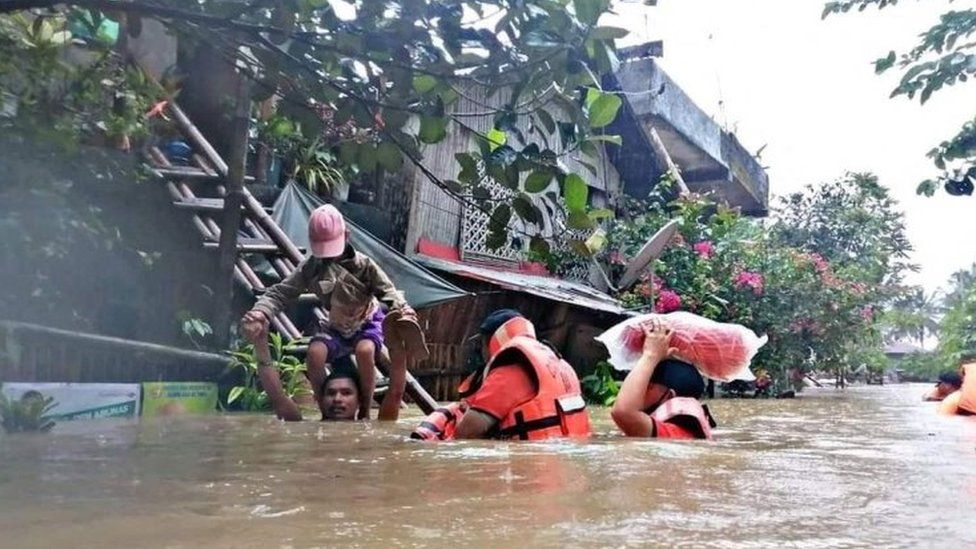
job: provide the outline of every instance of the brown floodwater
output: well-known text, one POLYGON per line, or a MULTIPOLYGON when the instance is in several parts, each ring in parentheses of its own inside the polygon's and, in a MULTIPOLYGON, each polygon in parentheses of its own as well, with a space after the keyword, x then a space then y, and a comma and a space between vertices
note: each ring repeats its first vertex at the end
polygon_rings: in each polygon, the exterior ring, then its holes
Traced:
POLYGON ((630 440, 617 436, 605 409, 590 410, 598 435, 588 442, 519 443, 479 442, 433 444, 410 441, 405 436, 417 416, 392 424, 282 424, 265 415, 224 415, 129 422, 109 420, 59 425, 50 435, 0 436, 0 547, 272 547, 557 546, 824 547, 973 546, 976 542, 976 419, 936 417, 933 405, 921 403, 922 385, 808 391, 793 401, 718 400, 710 404, 720 423, 715 443, 630 440))

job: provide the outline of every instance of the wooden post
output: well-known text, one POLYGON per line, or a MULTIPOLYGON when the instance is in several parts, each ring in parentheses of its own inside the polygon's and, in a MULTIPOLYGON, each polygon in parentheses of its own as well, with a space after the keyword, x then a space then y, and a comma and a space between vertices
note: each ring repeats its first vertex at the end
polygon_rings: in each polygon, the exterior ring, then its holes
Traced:
POLYGON ((218 279, 215 285, 215 318, 214 334, 220 347, 225 347, 229 344, 230 329, 233 319, 233 275, 237 260, 237 238, 242 219, 241 207, 245 200, 243 188, 246 166, 250 112, 250 99, 247 81, 241 78, 238 84, 236 106, 232 123, 234 137, 230 153, 226 180, 227 194, 224 199, 218 254, 218 279))
POLYGON ((654 128, 650 129, 650 143, 656 155, 665 162, 668 169, 672 174, 678 185, 679 195, 685 195, 690 194, 690 191, 685 183, 678 167, 668 153, 660 137, 654 128))

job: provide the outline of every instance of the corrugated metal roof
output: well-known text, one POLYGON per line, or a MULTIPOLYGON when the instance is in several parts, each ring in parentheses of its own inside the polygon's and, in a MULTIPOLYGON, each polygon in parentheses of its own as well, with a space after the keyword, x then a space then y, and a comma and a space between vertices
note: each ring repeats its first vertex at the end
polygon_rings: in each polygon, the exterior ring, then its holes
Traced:
POLYGON ((509 290, 528 293, 536 296, 585 308, 629 317, 635 313, 625 309, 619 301, 606 294, 586 285, 556 278, 509 271, 502 271, 483 266, 446 260, 418 254, 410 258, 429 268, 493 284, 509 290))

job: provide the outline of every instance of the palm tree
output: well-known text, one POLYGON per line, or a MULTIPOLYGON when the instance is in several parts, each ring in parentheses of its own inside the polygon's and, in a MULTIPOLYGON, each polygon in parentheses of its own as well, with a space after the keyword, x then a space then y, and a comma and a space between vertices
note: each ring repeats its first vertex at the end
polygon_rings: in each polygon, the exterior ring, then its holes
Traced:
POLYGON ((938 332, 939 318, 944 310, 942 302, 937 292, 929 293, 919 286, 914 286, 906 290, 893 304, 888 338, 892 340, 911 339, 917 341, 920 346, 924 347, 925 338, 929 335, 934 335, 938 332))
POLYGON ((945 307, 952 307, 964 295, 966 290, 976 285, 976 262, 967 269, 957 271, 950 276, 949 287, 944 300, 945 307))

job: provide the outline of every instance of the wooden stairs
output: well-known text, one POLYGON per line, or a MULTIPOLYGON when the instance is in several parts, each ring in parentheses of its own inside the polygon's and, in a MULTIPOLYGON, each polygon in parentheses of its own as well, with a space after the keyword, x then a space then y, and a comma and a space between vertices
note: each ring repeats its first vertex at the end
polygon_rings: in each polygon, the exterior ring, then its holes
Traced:
MULTIPOLYGON (((194 149, 189 166, 174 166, 158 148, 152 147, 148 152, 150 168, 164 181, 174 207, 187 211, 194 226, 201 237, 203 247, 217 249, 220 238, 220 225, 215 218, 223 211, 226 192, 223 182, 228 173, 228 166, 180 108, 171 102, 167 108, 184 136, 194 149), (217 197, 203 198, 196 196, 191 185, 198 188, 205 186, 217 197)), ((241 229, 237 243, 238 255, 233 275, 237 282, 256 296, 266 291, 265 286, 244 256, 251 255, 263 255, 281 279, 288 276, 303 259, 304 254, 275 222, 263 206, 245 187, 241 229)), ((426 415, 438 407, 436 402, 408 371, 407 376, 406 392, 426 415)), ((302 332, 284 312, 280 312, 272 321, 272 327, 288 341, 295 341, 303 338, 302 332)), ((318 319, 324 320, 329 317, 314 294, 301 295, 300 302, 314 302, 313 312, 318 319)), ((380 374, 387 376, 390 358, 385 354, 377 366, 380 374)), ((383 395, 379 389, 374 396, 378 399, 383 395)))

